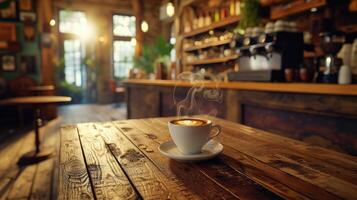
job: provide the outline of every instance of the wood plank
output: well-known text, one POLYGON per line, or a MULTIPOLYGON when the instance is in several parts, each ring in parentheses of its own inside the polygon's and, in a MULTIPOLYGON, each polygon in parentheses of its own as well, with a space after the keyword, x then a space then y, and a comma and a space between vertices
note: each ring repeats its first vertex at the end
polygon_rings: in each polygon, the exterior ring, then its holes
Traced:
POLYGON ((233 193, 237 195, 241 199, 276 199, 274 200, 284 199, 250 179, 246 176, 223 162, 219 159, 214 159, 203 163, 199 163, 198 166, 201 172, 214 181, 223 186, 233 193))
MULTIPOLYGON (((14 187, 19 184, 23 184, 23 186, 25 190, 32 187, 32 181, 23 183, 25 181, 22 179, 29 179, 29 175, 22 175, 28 166, 21 166, 17 165, 17 161, 18 162, 22 155, 29 152, 34 149, 34 141, 33 139, 34 135, 33 131, 29 131, 29 132, 24 134, 22 138, 18 141, 12 141, 21 145, 18 151, 15 149, 9 148, 10 151, 13 150, 15 154, 12 154, 12 152, 5 151, 6 155, 0 156, 5 160, 4 164, 7 168, 1 180, 1 182, 3 181, 8 184, 3 184, 0 188, 2 192, 1 196, 9 198, 12 196, 23 196, 20 198, 29 198, 30 193, 27 194, 26 191, 18 190, 13 190, 14 187), (22 194, 16 194, 16 192, 20 192, 22 194)), ((16 148, 18 148, 17 146, 16 144, 16 148)), ((31 193, 31 188, 30 191, 31 193)))
POLYGON ((184 65, 200 65, 207 64, 222 63, 227 62, 231 60, 233 60, 237 58, 237 55, 230 55, 232 56, 228 56, 217 58, 211 58, 203 59, 199 59, 192 61, 184 62, 184 65))
POLYGON ((109 148, 105 144, 99 132, 92 123, 87 123, 85 124, 78 124, 77 126, 80 139, 87 168, 92 182, 95 195, 97 199, 136 199, 139 197, 138 195, 118 163, 110 152, 109 148))
POLYGON ((240 16, 233 16, 221 21, 213 23, 211 25, 204 27, 195 29, 195 30, 185 33, 182 34, 183 37, 190 37, 203 33, 210 31, 210 30, 219 28, 236 23, 240 20, 240 16))
POLYGON ((17 199, 27 199, 30 197, 32 184, 33 184, 33 180, 37 169, 37 165, 30 165, 32 166, 27 166, 21 173, 19 177, 17 178, 10 191, 7 198, 8 200, 17 199))
POLYGON ((348 181, 352 183, 357 184, 357 158, 355 157, 329 150, 318 147, 312 146, 302 142, 285 137, 284 137, 264 131, 255 129, 247 126, 241 125, 231 122, 217 118, 211 118, 209 115, 204 117, 210 118, 218 123, 224 124, 224 127, 228 128, 232 131, 234 130, 244 134, 247 138, 247 140, 251 140, 250 136, 256 140, 267 145, 270 151, 275 150, 275 152, 286 157, 289 157, 300 162, 323 171, 327 173, 348 181), (279 149, 284 148, 284 153, 279 149), (323 166, 319 163, 323 162, 323 166), (289 155, 285 154, 288 153, 289 155))
MULTIPOLYGON (((307 197, 295 191, 293 188, 303 186, 303 182, 299 179, 292 181, 293 185, 290 187, 288 187, 292 185, 286 185, 282 183, 275 177, 270 175, 271 170, 275 170, 276 175, 283 180, 291 178, 295 178, 284 173, 280 171, 265 164, 260 165, 264 168, 256 167, 256 160, 251 160, 247 158, 248 156, 239 152, 235 151, 233 155, 235 159, 230 158, 232 155, 227 156, 223 155, 219 156, 220 160, 224 161, 228 165, 237 171, 245 175, 251 179, 267 188, 285 198, 290 199, 307 199, 307 197), (232 164, 232 160, 235 161, 232 164), (268 168, 268 170, 264 169, 268 168)), ((150 119, 146 120, 156 124, 156 126, 163 126, 163 127, 167 126, 168 118, 163 118, 159 119, 150 119), (153 121, 157 121, 156 123, 153 121)), ((227 148, 229 153, 233 149, 225 145, 223 154, 227 154, 227 148)), ((321 189, 316 187, 312 187, 311 191, 315 196, 315 189, 321 189)), ((321 197, 326 197, 325 195, 321 197)))
POLYGON ((86 167, 79 139, 77 129, 75 126, 66 126, 61 128, 60 157, 59 183, 58 199, 64 200, 75 199, 94 199, 93 191, 92 190, 90 181, 86 167))
MULTIPOLYGON (((350 183, 342 179, 337 178, 332 175, 319 171, 319 169, 314 169, 304 164, 298 163, 293 160, 284 159, 275 152, 271 152, 271 145, 267 142, 263 142, 256 138, 251 137, 238 131, 236 125, 234 128, 230 127, 229 129, 223 120, 221 124, 223 127, 223 132, 226 134, 222 134, 221 138, 224 143, 246 154, 253 156, 258 159, 272 166, 312 184, 322 188, 327 191, 343 198, 349 199, 353 199, 355 192, 353 191, 357 191, 357 186, 350 183), (255 146, 250 145, 254 142, 255 146)), ((277 150, 281 152, 282 149, 285 151, 287 150, 279 147, 277 150)))
MULTIPOLYGON (((210 163, 195 164, 191 164, 190 167, 194 168, 211 180, 225 188, 228 191, 236 196, 241 199, 279 199, 279 196, 271 192, 255 182, 251 180, 241 173, 226 165, 219 160, 215 160, 210 163)), ((161 143, 165 141, 170 140, 170 136, 167 133, 167 125, 161 126, 157 121, 156 123, 150 119, 146 119, 141 121, 133 124, 138 128, 148 131, 156 136, 158 141, 161 143)))
MULTIPOLYGON (((234 169, 227 165, 219 159, 215 159, 215 160, 204 162, 198 165, 199 170, 208 177, 216 182, 224 186, 242 199, 280 199, 280 197, 255 182, 250 179, 245 175, 239 171, 234 169)), ((151 129, 159 133, 168 133, 166 119, 164 122, 158 119, 145 119, 140 122, 147 125, 147 129, 151 129)), ((166 141, 171 139, 168 134, 159 134, 159 136, 163 135, 162 139, 166 141)))
POLYGON ((296 6, 296 2, 291 3, 294 5, 288 5, 284 7, 280 6, 272 7, 271 10, 271 14, 270 18, 273 20, 274 20, 285 17, 302 12, 310 10, 311 8, 324 6, 326 4, 326 0, 313 0, 309 2, 308 2, 301 0, 299 1, 301 2, 297 2, 298 6, 297 4, 296 6))
MULTIPOLYGON (((322 188, 323 190, 316 189, 311 193, 314 195, 320 195, 325 198, 332 199, 337 198, 338 195, 344 198, 352 198, 353 196, 355 186, 345 181, 321 172, 298 163, 283 161, 275 157, 275 154, 270 154, 269 145, 264 148, 264 144, 260 144, 257 139, 248 137, 237 130, 237 127, 231 128, 227 128, 229 123, 224 123, 227 121, 221 120, 219 124, 222 126, 223 133, 220 137, 221 142, 223 142, 225 146, 228 146, 254 158, 283 172, 291 175, 295 177, 291 182, 291 178, 285 179, 280 179, 283 184, 289 185, 298 179, 302 179, 296 183, 302 183, 306 182, 308 183, 303 185, 313 185, 322 188), (256 144, 253 147, 252 143, 256 144)), ((310 190, 310 186, 305 189, 294 185, 293 187, 299 189, 301 194, 310 193, 303 190, 310 190)), ((161 126, 165 126, 168 119, 153 119, 153 120, 161 121, 161 126)), ((217 118, 215 122, 219 121, 217 118)))
MULTIPOLYGON (((332 84, 303 83, 270 83, 248 82, 219 82, 218 87, 224 89, 248 90, 263 91, 279 92, 296 93, 317 94, 330 95, 340 95, 357 96, 357 85, 355 84, 346 85, 332 84)), ((166 80, 149 80, 133 79, 123 81, 124 84, 139 85, 164 86, 191 87, 194 85, 188 81, 166 80)), ((205 87, 209 88, 213 88, 217 87, 217 82, 207 81, 203 81, 205 87)))
POLYGON ((52 158, 50 159, 49 159, 39 163, 37 169, 36 175, 35 175, 30 198, 32 200, 45 200, 50 199, 51 189, 51 185, 54 159, 52 158))
POLYGON ((217 46, 228 44, 233 40, 230 39, 228 40, 221 40, 214 42, 206 43, 201 45, 195 46, 184 48, 184 51, 193 51, 207 48, 217 46))
POLYGON ((117 129, 113 123, 96 123, 95 126, 103 137, 106 144, 121 165, 123 169, 130 178, 133 184, 140 194, 143 199, 179 199, 184 197, 186 199, 200 199, 197 195, 191 192, 178 180, 174 177, 168 177, 163 174, 134 144, 130 142, 126 136, 117 129))
POLYGON ((199 170, 192 165, 188 163, 178 162, 170 159, 160 154, 157 149, 161 142, 157 135, 153 133, 149 130, 150 132, 144 127, 145 131, 143 131, 143 127, 138 124, 139 120, 127 120, 125 121, 118 121, 114 123, 128 138, 131 142, 141 149, 141 150, 151 161, 156 167, 168 177, 173 177, 186 186, 189 191, 198 195, 201 197, 205 198, 209 197, 211 199, 237 199, 238 197, 225 189, 218 185, 200 172, 199 170))
POLYGON ((321 188, 306 182, 294 176, 292 176, 276 168, 270 166, 265 163, 258 160, 251 156, 245 154, 234 149, 229 146, 225 145, 224 155, 221 155, 220 158, 226 163, 233 168, 245 174, 252 179, 260 183, 265 187, 288 199, 337 199, 338 197, 327 192, 321 188))

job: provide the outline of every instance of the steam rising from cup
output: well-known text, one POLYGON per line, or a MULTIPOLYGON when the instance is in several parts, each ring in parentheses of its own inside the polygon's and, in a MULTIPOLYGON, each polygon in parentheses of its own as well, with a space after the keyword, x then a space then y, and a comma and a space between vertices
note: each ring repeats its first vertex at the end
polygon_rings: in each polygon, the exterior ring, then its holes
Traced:
POLYGON ((177 113, 177 117, 196 115, 204 114, 214 116, 218 114, 217 106, 223 102, 223 94, 222 90, 218 88, 220 80, 219 76, 205 76, 205 74, 201 72, 193 73, 195 72, 184 72, 179 74, 177 78, 180 81, 187 81, 191 83, 192 87, 183 95, 179 91, 176 85, 173 92, 173 100, 176 107, 177 113), (214 82, 216 86, 208 88, 204 86, 206 82, 207 84, 209 80, 210 83, 214 82))

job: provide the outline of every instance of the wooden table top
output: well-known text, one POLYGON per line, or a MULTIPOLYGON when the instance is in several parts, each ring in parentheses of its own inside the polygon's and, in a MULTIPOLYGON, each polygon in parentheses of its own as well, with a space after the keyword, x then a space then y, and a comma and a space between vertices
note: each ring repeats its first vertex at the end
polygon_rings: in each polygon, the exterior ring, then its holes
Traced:
POLYGON ((195 163, 179 162, 168 158, 158 152, 158 146, 162 143, 170 140, 167 123, 171 118, 154 118, 108 122, 88 123, 64 126, 61 130, 60 153, 59 199, 135 199, 139 198, 148 199, 260 199, 357 199, 357 158, 325 149, 308 145, 302 142, 280 136, 221 119, 209 117, 213 122, 222 126, 222 132, 218 139, 224 146, 224 150, 218 157, 211 160, 195 163))
POLYGON ((46 104, 67 103, 66 102, 71 102, 71 97, 63 96, 29 96, 25 97, 17 97, 5 99, 0 101, 0 105, 21 105, 25 104, 29 105, 46 104))

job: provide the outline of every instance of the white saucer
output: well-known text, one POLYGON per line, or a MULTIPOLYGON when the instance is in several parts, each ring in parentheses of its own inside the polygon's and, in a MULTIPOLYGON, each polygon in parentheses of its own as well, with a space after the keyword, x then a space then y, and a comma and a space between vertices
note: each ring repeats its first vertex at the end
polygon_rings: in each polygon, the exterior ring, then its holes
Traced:
POLYGON ((183 161, 198 161, 210 159, 216 156, 220 153, 221 153, 223 149, 223 145, 217 141, 213 140, 210 140, 207 144, 203 146, 201 153, 197 154, 187 155, 182 154, 178 149, 174 142, 173 141, 169 141, 161 144, 158 148, 159 151, 166 156, 173 159, 183 161))

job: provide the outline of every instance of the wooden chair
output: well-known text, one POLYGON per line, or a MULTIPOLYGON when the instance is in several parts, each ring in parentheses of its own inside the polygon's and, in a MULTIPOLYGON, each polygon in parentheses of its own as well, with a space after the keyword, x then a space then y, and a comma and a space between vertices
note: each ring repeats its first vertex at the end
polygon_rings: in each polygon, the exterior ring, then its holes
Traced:
POLYGON ((118 86, 116 81, 114 80, 110 80, 109 83, 109 85, 113 94, 114 94, 114 101, 117 106, 119 102, 123 102, 124 100, 125 92, 125 88, 122 86, 118 86))
MULTIPOLYGON (((8 81, 9 91, 11 96, 15 97, 28 96, 32 96, 32 92, 28 89, 38 84, 30 77, 23 75, 25 76, 20 76, 15 78, 8 81)), ((26 108, 26 106, 17 106, 17 110, 19 119, 19 125, 22 126, 24 125, 24 117, 23 110, 27 109, 26 108)))

